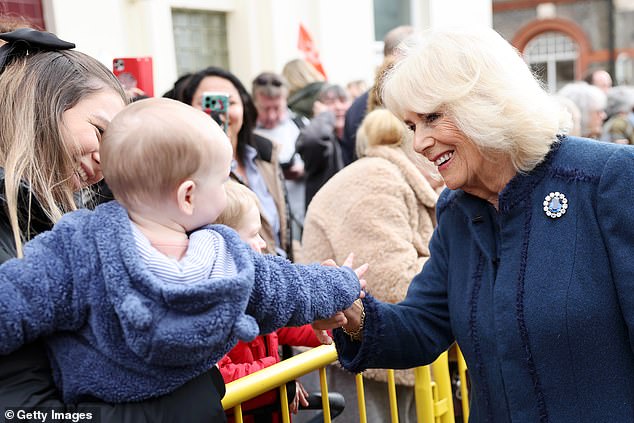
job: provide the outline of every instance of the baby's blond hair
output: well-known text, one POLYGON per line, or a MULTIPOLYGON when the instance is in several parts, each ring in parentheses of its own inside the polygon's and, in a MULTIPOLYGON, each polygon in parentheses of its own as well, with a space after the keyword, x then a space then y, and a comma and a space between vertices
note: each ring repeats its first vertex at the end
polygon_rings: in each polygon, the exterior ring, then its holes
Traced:
POLYGON ((227 204, 224 210, 216 220, 215 223, 219 224, 223 224, 237 230, 244 224, 244 218, 246 214, 251 208, 256 207, 259 211, 260 207, 259 200, 254 192, 244 185, 232 180, 225 182, 225 188, 227 199, 227 204))

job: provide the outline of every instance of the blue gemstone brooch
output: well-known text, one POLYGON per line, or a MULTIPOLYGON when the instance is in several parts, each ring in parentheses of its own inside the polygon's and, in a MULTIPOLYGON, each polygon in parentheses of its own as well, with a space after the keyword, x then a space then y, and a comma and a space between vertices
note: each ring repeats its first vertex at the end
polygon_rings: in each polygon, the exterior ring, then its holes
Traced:
POLYGON ((543 205, 543 209, 546 215, 554 219, 560 217, 566 213, 568 206, 568 201, 564 194, 559 192, 550 192, 545 198, 543 205))

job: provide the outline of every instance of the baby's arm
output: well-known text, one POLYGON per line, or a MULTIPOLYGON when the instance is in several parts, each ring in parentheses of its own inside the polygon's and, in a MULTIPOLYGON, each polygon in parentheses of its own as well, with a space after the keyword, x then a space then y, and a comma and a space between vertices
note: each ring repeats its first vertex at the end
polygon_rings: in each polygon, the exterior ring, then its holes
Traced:
POLYGON ((51 231, 35 238, 24 246, 24 258, 8 260, 0 268, 0 354, 7 354, 43 335, 49 334, 57 330, 71 330, 76 329, 80 321, 77 302, 80 297, 73 290, 71 272, 63 257, 63 242, 56 238, 56 234, 51 231))
POLYGON ((338 311, 345 309, 360 295, 361 286, 354 271, 347 267, 331 267, 314 264, 308 265, 292 264, 288 260, 275 256, 252 253, 255 267, 255 283, 249 301, 247 312, 256 319, 260 327, 260 333, 268 333, 284 326, 300 326, 316 320, 332 316, 338 311))

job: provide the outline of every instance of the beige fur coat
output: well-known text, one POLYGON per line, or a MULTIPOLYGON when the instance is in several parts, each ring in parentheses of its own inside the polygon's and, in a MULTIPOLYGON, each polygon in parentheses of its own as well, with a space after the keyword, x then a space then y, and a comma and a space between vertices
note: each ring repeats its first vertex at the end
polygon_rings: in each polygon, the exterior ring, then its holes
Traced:
MULTIPOLYGON (((417 168, 407 157, 400 147, 379 145, 367 148, 365 157, 354 162, 337 173, 323 186, 313 199, 307 211, 302 240, 301 261, 308 263, 331 258, 341 264, 350 252, 354 252, 357 266, 367 262, 371 265, 365 276, 368 291, 380 300, 393 303, 401 300, 405 297, 409 284, 415 275, 420 272, 429 255, 428 244, 435 225, 435 205, 438 195, 417 168)), ((396 382, 400 384, 413 385, 413 371, 397 371, 396 382)), ((382 381, 386 381, 385 370, 367 370, 363 376, 382 381)))

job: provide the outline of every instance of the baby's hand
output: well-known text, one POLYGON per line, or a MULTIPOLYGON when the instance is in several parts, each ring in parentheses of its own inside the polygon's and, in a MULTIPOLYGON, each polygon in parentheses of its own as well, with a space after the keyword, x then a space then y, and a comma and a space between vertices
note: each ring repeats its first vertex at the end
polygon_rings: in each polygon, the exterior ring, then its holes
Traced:
MULTIPOLYGON (((361 278, 365 274, 369 267, 369 263, 364 263, 364 264, 355 269, 354 270, 359 280, 361 287, 359 298, 365 298, 365 290, 367 283, 365 279, 361 278)), ((351 252, 345 260, 342 266, 353 268, 354 255, 355 254, 351 252)), ((338 267, 336 263, 333 259, 328 259, 320 263, 325 266, 338 267)))

